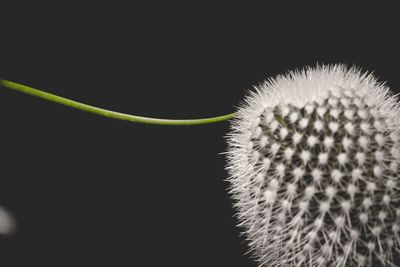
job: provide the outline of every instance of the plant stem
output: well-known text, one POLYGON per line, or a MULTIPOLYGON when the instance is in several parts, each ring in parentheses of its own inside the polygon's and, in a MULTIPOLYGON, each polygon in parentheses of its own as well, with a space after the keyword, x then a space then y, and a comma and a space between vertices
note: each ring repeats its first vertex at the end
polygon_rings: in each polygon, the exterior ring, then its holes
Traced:
POLYGON ((126 114, 105 109, 100 108, 75 101, 62 97, 49 93, 27 86, 10 81, 4 80, 0 80, 0 84, 5 87, 11 89, 31 95, 53 102, 73 108, 103 116, 114 119, 146 124, 163 125, 171 125, 178 126, 185 125, 187 126, 192 125, 196 125, 209 124, 227 120, 232 119, 235 115, 235 113, 214 117, 198 119, 182 119, 178 120, 172 119, 166 119, 152 118, 126 114))

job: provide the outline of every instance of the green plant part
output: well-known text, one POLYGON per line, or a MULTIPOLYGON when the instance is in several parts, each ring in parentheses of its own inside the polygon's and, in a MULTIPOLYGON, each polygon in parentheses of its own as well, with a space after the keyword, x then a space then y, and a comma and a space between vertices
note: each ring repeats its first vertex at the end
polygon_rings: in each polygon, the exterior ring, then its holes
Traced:
POLYGON ((172 119, 168 119, 152 118, 121 113, 97 107, 72 100, 49 93, 24 85, 15 82, 4 80, 0 80, 0 84, 5 87, 14 90, 38 97, 43 99, 77 109, 102 116, 114 119, 146 124, 160 125, 183 126, 198 125, 209 124, 224 121, 231 119, 235 116, 235 113, 214 117, 198 119, 182 119, 178 120, 172 119))

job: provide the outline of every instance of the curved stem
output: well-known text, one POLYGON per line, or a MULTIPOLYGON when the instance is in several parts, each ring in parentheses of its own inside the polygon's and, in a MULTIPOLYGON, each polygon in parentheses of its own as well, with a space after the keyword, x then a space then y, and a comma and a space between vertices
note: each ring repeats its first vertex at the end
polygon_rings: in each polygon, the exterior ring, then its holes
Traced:
POLYGON ((126 114, 105 109, 100 108, 75 101, 52 94, 27 86, 10 81, 4 80, 0 80, 0 84, 5 87, 11 89, 31 95, 53 102, 57 103, 73 108, 92 113, 114 119, 129 121, 139 123, 161 125, 194 125, 209 124, 227 120, 232 119, 235 115, 235 113, 215 117, 199 119, 183 119, 179 120, 171 119, 166 119, 152 118, 126 114))

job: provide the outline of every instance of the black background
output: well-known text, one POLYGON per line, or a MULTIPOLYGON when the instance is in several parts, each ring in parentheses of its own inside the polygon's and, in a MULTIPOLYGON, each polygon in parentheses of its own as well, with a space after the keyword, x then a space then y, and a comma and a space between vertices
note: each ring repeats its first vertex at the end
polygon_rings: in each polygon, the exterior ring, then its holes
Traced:
MULTIPOLYGON (((316 63, 344 63, 372 71, 396 91, 400 87, 399 52, 399 20, 394 7, 374 4, 368 7, 363 1, 358 6, 340 5, 336 2, 308 6, 291 4, 245 7, 231 3, 222 6, 190 3, 140 4, 132 2, 128 5, 94 3, 74 5, 69 3, 39 4, 36 0, 33 4, 0 5, 0 78, 12 80, 73 99, 98 106, 132 114, 170 118, 198 118, 231 113, 251 87, 271 76, 316 63)), ((116 121, 71 109, 5 89, 0 87, 1 144, 0 204, 13 212, 18 220, 18 230, 15 236, 0 238, 0 266, 99 266, 258 266, 246 253, 247 246, 234 217, 235 212, 227 192, 224 152, 227 146, 223 136, 230 130, 228 121, 213 125, 185 127, 153 126, 116 121)))

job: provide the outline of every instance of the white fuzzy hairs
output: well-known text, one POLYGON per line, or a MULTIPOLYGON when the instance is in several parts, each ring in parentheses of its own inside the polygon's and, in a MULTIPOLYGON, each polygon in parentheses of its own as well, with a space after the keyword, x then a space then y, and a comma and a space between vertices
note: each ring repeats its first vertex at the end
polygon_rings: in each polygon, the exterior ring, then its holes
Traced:
POLYGON ((14 234, 16 229, 16 221, 14 217, 7 209, 0 206, 0 237, 1 235, 5 236, 9 236, 14 234))
POLYGON ((400 106, 396 98, 383 83, 378 82, 374 76, 355 67, 349 68, 343 65, 315 66, 271 79, 256 87, 245 100, 232 123, 232 131, 228 134, 227 169, 238 218, 245 232, 251 250, 261 266, 290 267, 399 266, 400 252, 400 180, 398 167, 400 163, 400 106))

